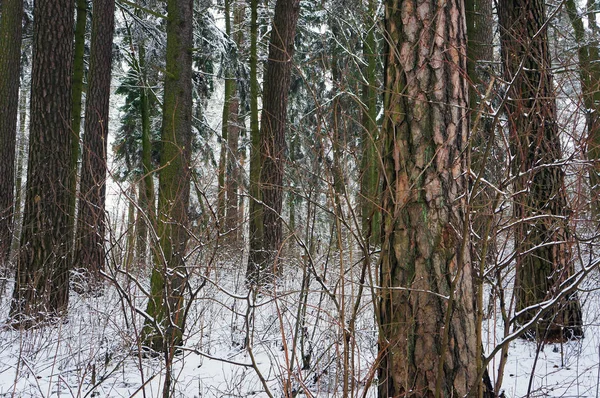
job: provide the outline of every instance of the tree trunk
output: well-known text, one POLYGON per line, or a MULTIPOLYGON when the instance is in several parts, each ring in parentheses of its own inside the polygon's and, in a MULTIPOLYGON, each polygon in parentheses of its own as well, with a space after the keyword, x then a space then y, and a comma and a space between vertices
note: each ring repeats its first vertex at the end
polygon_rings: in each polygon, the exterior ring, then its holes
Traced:
POLYGON ((16 137, 20 72, 23 10, 23 0, 3 0, 1 7, 2 15, 0 19, 0 164, 0 266, 9 259, 14 220, 15 165, 16 147, 16 137))
MULTIPOLYGON (((514 174, 514 215, 519 222, 515 227, 516 268, 515 291, 517 312, 554 297, 560 284, 574 273, 569 246, 568 218, 569 213, 564 184, 564 172, 558 163, 562 158, 561 146, 556 118, 556 104, 545 20, 545 4, 543 0, 499 1, 499 16, 502 59, 506 81, 514 81, 509 88, 506 106, 511 146, 512 170, 514 174)), ((573 295, 569 300, 563 302, 543 318, 530 334, 542 340, 558 340, 583 336, 581 310, 577 296, 573 295)), ((537 308, 525 312, 517 319, 522 325, 536 314, 537 308)))
POLYGON ((15 323, 25 327, 32 326, 38 321, 45 321, 66 312, 69 293, 69 212, 70 196, 69 187, 71 144, 70 122, 71 118, 71 87, 73 52, 73 33, 74 17, 73 2, 66 0, 37 0, 34 6, 34 36, 32 70, 32 78, 28 172, 22 236, 17 267, 16 284, 10 313, 15 323))
POLYGON ((380 278, 379 317, 380 325, 379 348, 379 397, 464 397, 477 384, 475 327, 466 203, 467 182, 465 153, 468 131, 467 100, 465 22, 462 1, 448 1, 435 6, 428 0, 386 2, 386 40, 389 48, 386 56, 385 117, 382 132, 384 142, 383 159, 385 169, 382 204, 383 226, 380 278))
MULTIPOLYGON (((240 235, 240 197, 238 192, 240 185, 240 161, 239 140, 241 127, 240 114, 240 95, 237 83, 237 73, 232 73, 232 85, 231 96, 229 100, 228 126, 227 141, 228 152, 227 163, 227 195, 226 218, 226 228, 232 243, 237 241, 240 235)), ((233 26, 230 35, 235 42, 236 46, 235 68, 234 72, 237 71, 238 58, 243 46, 243 36, 242 25, 245 12, 245 9, 242 3, 234 2, 233 15, 233 26)))
POLYGON ((251 13, 250 32, 250 138, 251 142, 250 153, 249 192, 249 246, 250 248, 246 279, 249 284, 255 283, 258 278, 258 267, 262 262, 260 249, 262 245, 264 226, 262 222, 263 214, 260 185, 261 163, 260 144, 261 140, 259 123, 258 106, 259 89, 258 80, 258 50, 257 46, 258 38, 258 0, 250 0, 251 13))
POLYGON ((110 90, 112 62, 112 49, 114 26, 114 0, 93 0, 93 14, 90 64, 85 115, 82 167, 78 216, 73 268, 79 269, 83 277, 83 291, 96 290, 100 284, 100 272, 104 270, 105 262, 105 213, 108 131, 110 90))
MULTIPOLYGON (((87 24, 88 4, 88 0, 75 0, 77 15, 75 27, 75 32, 73 68, 72 90, 71 141, 71 148, 69 190, 71 194, 69 209, 69 217, 70 221, 69 232, 69 245, 73 245, 75 241, 76 225, 77 192, 78 172, 78 164, 80 153, 81 119, 82 107, 82 96, 84 89, 85 59, 86 26, 87 24)), ((75 250, 75 246, 69 248, 70 253, 75 250)))
MULTIPOLYGON (((586 32, 582 18, 574 0, 566 0, 565 6, 574 31, 578 49, 579 73, 582 95, 587 118, 587 130, 588 134, 587 157, 594 165, 590 167, 589 175, 590 183, 590 199, 592 214, 595 218, 600 217, 600 163, 600 108, 600 70, 600 52, 598 46, 598 42, 590 37, 586 37, 586 32)), ((598 30, 596 19, 597 11, 595 2, 588 0, 587 15, 587 20, 593 36, 597 36, 598 30)))
MULTIPOLYGON (((259 185, 262 202, 262 216, 263 232, 261 242, 251 238, 250 252, 247 277, 250 284, 263 284, 268 282, 278 270, 277 256, 282 240, 282 228, 281 215, 283 195, 283 175, 286 149, 285 132, 287 113, 287 102, 290 84, 294 39, 299 13, 299 0, 276 0, 268 57, 263 86, 263 109, 261 117, 260 144, 261 167, 259 185)), ((250 237, 256 232, 251 229, 250 237)))
POLYGON ((191 51, 193 47, 192 29, 193 15, 193 2, 189 0, 168 0, 167 5, 168 16, 167 25, 167 52, 161 140, 162 145, 160 162, 157 230, 159 241, 154 249, 154 266, 151 279, 151 293, 146 312, 153 318, 153 322, 147 321, 144 328, 144 344, 158 352, 164 352, 169 358, 174 347, 182 343, 184 323, 183 293, 187 277, 185 258, 188 235, 188 214, 190 191, 190 172, 192 116, 192 62, 191 51))
POLYGON ((377 124, 377 102, 378 92, 377 65, 379 55, 375 32, 376 28, 376 4, 375 0, 369 0, 365 14, 365 25, 368 30, 363 43, 363 59, 367 62, 363 72, 365 79, 362 86, 362 98, 364 105, 362 112, 362 127, 361 144, 363 152, 361 162, 361 211, 363 236, 376 245, 380 242, 381 214, 379 208, 379 184, 380 180, 379 141, 379 128, 377 124))
POLYGON ((144 212, 145 217, 138 213, 136 224, 137 244, 137 259, 140 264, 145 264, 147 259, 147 252, 148 232, 149 226, 153 231, 156 227, 156 210, 154 182, 154 169, 152 161, 152 150, 151 127, 150 122, 151 94, 147 88, 145 44, 142 41, 139 45, 137 68, 138 66, 138 73, 141 78, 139 91, 140 95, 140 105, 142 136, 142 165, 143 175, 140 181, 139 194, 139 202, 140 208, 144 212))

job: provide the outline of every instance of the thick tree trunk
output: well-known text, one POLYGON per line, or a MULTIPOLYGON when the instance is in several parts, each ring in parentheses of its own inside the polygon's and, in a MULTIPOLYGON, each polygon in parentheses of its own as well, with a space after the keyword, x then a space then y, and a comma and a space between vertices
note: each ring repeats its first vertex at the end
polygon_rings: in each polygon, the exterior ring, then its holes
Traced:
POLYGON ((188 217, 190 190, 190 173, 192 114, 192 56, 193 40, 192 36, 193 6, 192 0, 168 0, 167 5, 168 16, 167 27, 167 52, 161 138, 161 157, 160 161, 157 230, 160 246, 153 249, 155 262, 151 280, 151 293, 146 312, 153 318, 153 322, 147 321, 144 328, 144 344, 158 352, 165 352, 168 358, 172 354, 171 350, 182 342, 184 323, 184 289, 187 276, 185 257, 188 238, 188 217))
POLYGON ((114 26, 114 0, 93 0, 93 11, 91 53, 85 116, 81 181, 77 228, 73 265, 74 269, 80 271, 83 278, 83 284, 80 288, 84 291, 95 290, 100 286, 100 272, 104 270, 105 262, 105 212, 107 157, 109 106, 112 60, 112 49, 114 26))
MULTIPOLYGON (((520 311, 554 297, 560 284, 573 274, 573 264, 569 248, 568 209, 564 184, 564 172, 558 163, 562 158, 561 146, 556 118, 556 103, 545 22, 545 4, 543 0, 505 0, 499 2, 499 11, 501 51, 506 81, 513 82, 509 88, 506 108, 511 146, 512 170, 514 174, 514 215, 519 223, 515 226, 516 270, 515 290, 516 298, 516 311, 520 311)), ((583 336, 581 310, 577 296, 573 295, 569 300, 561 303, 551 313, 547 314, 530 333, 540 339, 553 340, 583 336)), ((538 310, 534 308, 523 313, 517 320, 525 324, 538 310)))
POLYGON ((23 228, 11 314, 15 322, 26 327, 62 314, 67 308, 69 292, 69 206, 70 202, 69 181, 69 161, 71 153, 71 87, 73 52, 73 33, 74 17, 73 2, 66 0, 37 0, 34 7, 34 41, 32 71, 31 112, 27 187, 23 223, 23 228))
POLYGON ((385 169, 382 204, 383 218, 379 308, 380 336, 379 397, 462 397, 468 394, 477 383, 475 326, 473 308, 473 295, 467 223, 466 202, 467 185, 465 152, 468 133, 466 63, 465 20, 463 2, 458 0, 448 1, 440 5, 427 0, 397 1, 386 2, 386 41, 389 46, 386 59, 385 116, 382 132, 384 142, 383 159, 385 169))
POLYGON ((0 266, 9 259, 14 219, 13 213, 14 209, 15 175, 16 137, 20 75, 20 68, 23 12, 23 0, 3 0, 1 7, 2 15, 0 19, 0 266))
POLYGON ((290 84, 294 39, 299 13, 299 0, 277 0, 273 20, 273 26, 270 41, 268 61, 264 78, 263 93, 263 109, 261 117, 260 142, 260 174, 259 185, 262 202, 262 218, 263 230, 261 242, 254 238, 255 231, 251 229, 250 253, 248 262, 247 279, 250 284, 262 284, 268 282, 278 270, 277 254, 280 249, 282 240, 282 228, 281 215, 283 195, 283 175, 285 159, 285 132, 287 113, 287 102, 290 84))

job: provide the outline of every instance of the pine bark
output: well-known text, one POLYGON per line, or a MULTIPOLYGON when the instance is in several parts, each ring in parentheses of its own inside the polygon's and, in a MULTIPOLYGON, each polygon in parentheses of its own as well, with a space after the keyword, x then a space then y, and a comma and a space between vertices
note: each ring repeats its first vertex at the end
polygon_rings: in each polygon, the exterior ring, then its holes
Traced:
MULTIPOLYGON (((517 312, 556 296, 560 284, 573 274, 574 270, 569 247, 568 207, 564 183, 564 171, 559 163, 562 159, 561 144, 556 120, 557 111, 547 34, 544 0, 505 0, 499 2, 499 14, 502 62, 506 81, 513 82, 509 88, 506 108, 511 146, 512 169, 514 177, 514 215, 518 222, 514 231, 516 254, 516 273, 515 288, 517 312)), ((530 334, 541 340, 559 340, 583 336, 581 308, 577 296, 573 295, 540 320, 530 334)), ((524 323, 531 319, 538 310, 534 308, 521 313, 517 321, 524 323)))
POLYGON ((386 1, 386 41, 388 45, 385 74, 384 123, 382 128, 384 176, 382 206, 383 228, 380 274, 379 320, 380 324, 379 351, 379 397, 447 397, 468 395, 477 382, 475 326, 473 310, 473 295, 466 209, 466 150, 469 120, 467 113, 468 91, 465 77, 466 65, 465 18, 463 2, 458 0, 436 3, 426 0, 386 1))
POLYGON ((153 318, 153 322, 147 321, 144 328, 144 344, 160 353, 171 349, 182 342, 184 323, 184 289, 187 276, 185 259, 188 236, 188 214, 190 191, 190 170, 192 118, 192 56, 193 40, 192 36, 193 6, 192 0, 168 0, 167 5, 168 18, 167 23, 167 51, 161 144, 157 222, 158 246, 154 248, 154 266, 151 278, 151 293, 146 312, 153 318))
POLYGON ((83 290, 96 290, 101 280, 100 272, 105 268, 105 213, 106 191, 108 122, 109 122, 109 107, 112 60, 112 49, 114 26, 114 0, 93 0, 92 36, 89 74, 85 116, 82 166, 79 205, 73 268, 80 271, 84 279, 83 290))
POLYGON ((14 220, 15 167, 16 147, 16 137, 20 75, 20 68, 22 33, 23 0, 3 0, 1 6, 2 16, 0 20, 0 266, 9 259, 14 220))
MULTIPOLYGON (((247 277, 250 284, 262 284, 267 282, 278 272, 277 255, 282 243, 282 229, 281 214, 283 198, 283 177, 286 145, 285 136, 288 96, 290 84, 294 39, 299 13, 299 0, 276 0, 268 57, 263 86, 263 108, 261 116, 260 137, 260 171, 259 186, 262 203, 262 218, 263 230, 261 242, 251 238, 247 277)), ((252 238, 255 232, 251 229, 250 234, 252 238)))
POLYGON ((69 214, 68 210, 70 201, 69 183, 71 146, 71 85, 73 54, 73 33, 74 17, 73 2, 66 0, 38 0, 34 6, 34 27, 28 172, 22 236, 17 267, 16 282, 10 314, 15 323, 25 327, 34 325, 38 321, 47 321, 66 312, 69 292, 69 214))

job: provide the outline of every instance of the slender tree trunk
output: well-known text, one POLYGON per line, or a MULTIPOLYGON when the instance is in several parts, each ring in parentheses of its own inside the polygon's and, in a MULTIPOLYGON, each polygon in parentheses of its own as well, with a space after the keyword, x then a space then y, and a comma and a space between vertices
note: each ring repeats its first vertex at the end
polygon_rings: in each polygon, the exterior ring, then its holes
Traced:
POLYGON ((142 135, 142 165, 143 175, 140 181, 139 194, 139 204, 145 215, 138 214, 136 223, 137 245, 137 259, 142 264, 146 264, 147 256, 148 228, 156 229, 156 210, 154 182, 154 169, 152 161, 152 145, 150 120, 151 94, 147 88, 145 43, 141 42, 138 47, 138 73, 141 78, 140 85, 140 103, 142 135))
POLYGON ((15 163, 16 151, 16 138, 20 76, 21 45, 22 39, 23 0, 3 0, 1 6, 2 16, 0 20, 0 266, 9 259, 14 222, 15 163))
MULTIPOLYGON (((239 148, 240 128, 242 124, 240 120, 240 96, 237 84, 237 73, 233 73, 232 78, 233 86, 229 104, 228 131, 227 136, 228 140, 227 144, 228 148, 227 169, 227 191, 226 228, 229 233, 232 242, 236 242, 240 235, 240 199, 239 195, 240 179, 240 161, 241 161, 239 148)), ((236 69, 239 55, 243 47, 243 36, 242 25, 245 12, 245 8, 241 2, 234 2, 233 15, 233 25, 231 35, 235 42, 236 46, 236 69)))
POLYGON ((73 33, 74 17, 73 2, 66 0, 37 0, 34 6, 34 27, 32 72, 31 113, 27 185, 22 234, 15 286, 10 314, 16 324, 26 327, 64 313, 67 308, 69 292, 69 212, 70 196, 69 187, 71 144, 71 87, 73 52, 73 33))
POLYGON ((263 208, 261 200, 260 180, 261 168, 261 161, 260 148, 261 136, 259 124, 258 103, 259 92, 258 77, 258 0, 250 0, 251 13, 250 32, 250 138, 251 142, 250 153, 249 194, 249 244, 250 248, 246 279, 249 284, 255 283, 258 278, 259 265, 263 262, 260 249, 262 247, 262 243, 264 232, 264 226, 262 222, 263 214, 263 208))
POLYGON ((361 162, 361 211, 363 235, 372 243, 376 244, 380 243, 381 215, 379 208, 379 188, 380 162, 378 149, 379 145, 379 128, 377 124, 377 105, 378 89, 377 64, 379 56, 376 35, 376 4, 375 0, 369 0, 365 14, 365 25, 368 30, 363 43, 363 57, 367 64, 363 72, 365 79, 362 88, 362 98, 364 105, 362 112, 362 126, 361 145, 363 150, 361 162))
MULTIPOLYGON (((514 175, 514 214, 519 223, 515 226, 516 270, 515 291, 517 312, 551 298, 557 294, 560 283, 574 273, 569 247, 568 217, 569 213, 564 184, 564 172, 558 163, 562 158, 561 146, 556 118, 556 103, 546 29, 545 4, 543 0, 504 0, 499 2, 499 12, 501 51, 506 81, 513 82, 509 88, 506 108, 511 146, 512 167, 514 175)), ((555 340, 582 336, 582 314, 577 296, 573 295, 540 321, 531 334, 542 340, 555 340)), ((524 312, 517 320, 521 323, 525 323, 534 316, 537 310, 533 309, 524 312)))
MULTIPOLYGON (((82 96, 84 89, 85 61, 84 63, 88 4, 88 0, 75 0, 75 5, 77 13, 75 28, 75 34, 72 87, 72 97, 71 144, 71 149, 70 166, 71 172, 69 182, 69 189, 71 193, 71 198, 69 208, 70 225, 69 228, 69 237, 70 245, 74 244, 76 229, 77 186, 78 178, 78 164, 80 153, 81 119, 82 109, 82 96)), ((70 251, 75 250, 74 246, 69 248, 70 251)))
POLYGON ((458 0, 436 3, 425 0, 404 1, 400 4, 391 0, 386 3, 386 41, 389 47, 386 55, 385 116, 382 134, 384 142, 383 159, 385 169, 382 204, 384 233, 381 254, 379 312, 380 329, 379 344, 379 397, 464 397, 477 384, 475 326, 466 203, 467 182, 465 153, 468 131, 467 102, 465 22, 463 2, 458 0))
POLYGON ((28 90, 24 87, 20 87, 19 110, 19 135, 17 143, 17 159, 15 177, 15 189, 14 212, 13 226, 14 230, 11 243, 11 260, 16 263, 16 256, 18 251, 20 239, 22 220, 21 206, 23 194, 23 190, 22 186, 24 169, 23 165, 26 158, 27 143, 26 130, 27 106, 27 96, 28 90))
POLYGON ((192 117, 192 60, 191 53, 193 46, 192 30, 193 14, 193 0, 167 0, 168 17, 167 24, 167 52, 161 138, 161 157, 160 161, 157 230, 159 241, 154 249, 155 262, 151 280, 151 293, 146 312, 153 318, 153 322, 146 322, 144 329, 144 344, 158 352, 164 352, 167 358, 171 357, 175 346, 181 344, 184 325, 184 289, 187 278, 185 258, 188 235, 188 217, 190 190, 190 172, 192 117))
POLYGON ((105 213, 108 129, 110 89, 112 62, 112 49, 114 26, 114 0, 93 0, 92 34, 90 64, 85 116, 82 169, 79 206, 73 268, 80 269, 84 276, 83 290, 97 290, 101 282, 100 273, 105 268, 105 213))
MULTIPOLYGON (((262 222, 263 226, 262 242, 251 239, 250 253, 248 265, 248 281, 252 284, 266 284, 278 270, 277 255, 282 243, 282 228, 281 215, 283 196, 283 176, 285 157, 285 133, 287 113, 287 102, 290 84, 294 39, 299 13, 299 0, 276 0, 268 57, 263 86, 263 109, 261 117, 260 142, 261 167, 259 184, 263 206, 262 222)), ((251 229, 249 234, 253 236, 256 232, 251 229)))

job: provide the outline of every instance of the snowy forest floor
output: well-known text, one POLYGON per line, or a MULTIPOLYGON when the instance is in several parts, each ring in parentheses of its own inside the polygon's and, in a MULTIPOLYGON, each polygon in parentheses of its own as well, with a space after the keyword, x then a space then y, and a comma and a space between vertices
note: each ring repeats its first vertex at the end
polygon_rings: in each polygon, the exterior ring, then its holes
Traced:
MULTIPOLYGON (((191 284, 192 289, 205 283, 192 303, 187 320, 184 348, 173 360, 173 397, 269 397, 257 372, 263 377, 272 397, 284 397, 284 387, 305 396, 324 397, 343 397, 344 375, 348 375, 348 396, 363 396, 367 385, 366 397, 376 397, 374 366, 377 355, 377 335, 370 289, 366 285, 362 294, 354 333, 348 344, 343 345, 340 305, 347 317, 352 312, 358 297, 358 268, 345 273, 342 283, 332 264, 350 263, 349 259, 330 254, 331 259, 320 258, 320 264, 329 263, 328 277, 322 284, 312 278, 306 297, 302 291, 303 269, 301 259, 287 263, 283 277, 274 293, 261 295, 251 307, 244 284, 245 262, 242 251, 230 250, 225 258, 206 261, 199 259, 191 284), (345 301, 336 301, 328 294, 334 292, 339 300, 343 284, 345 301), (303 356, 310 355, 309 365, 303 370, 303 356), (344 367, 345 350, 350 363, 344 367)), ((160 397, 165 379, 165 364, 161 356, 152 358, 142 355, 139 337, 144 318, 134 309, 145 310, 146 299, 143 290, 149 281, 149 269, 140 269, 132 279, 118 275, 119 288, 108 282, 103 295, 91 298, 71 292, 69 314, 62 323, 25 331, 14 330, 4 323, 0 325, 0 397, 160 397)), ((535 342, 519 339, 511 343, 503 384, 506 397, 535 397, 597 397, 600 374, 600 296, 593 288, 598 286, 599 275, 595 272, 585 285, 591 290, 580 292, 585 318, 585 339, 540 347, 535 342)), ((502 322, 496 310, 484 322, 485 349, 488 353, 502 338, 502 322)), ((11 295, 10 286, 6 284, 0 303, 0 320, 7 321, 11 295)), ((495 383, 499 355, 488 366, 495 383)))

